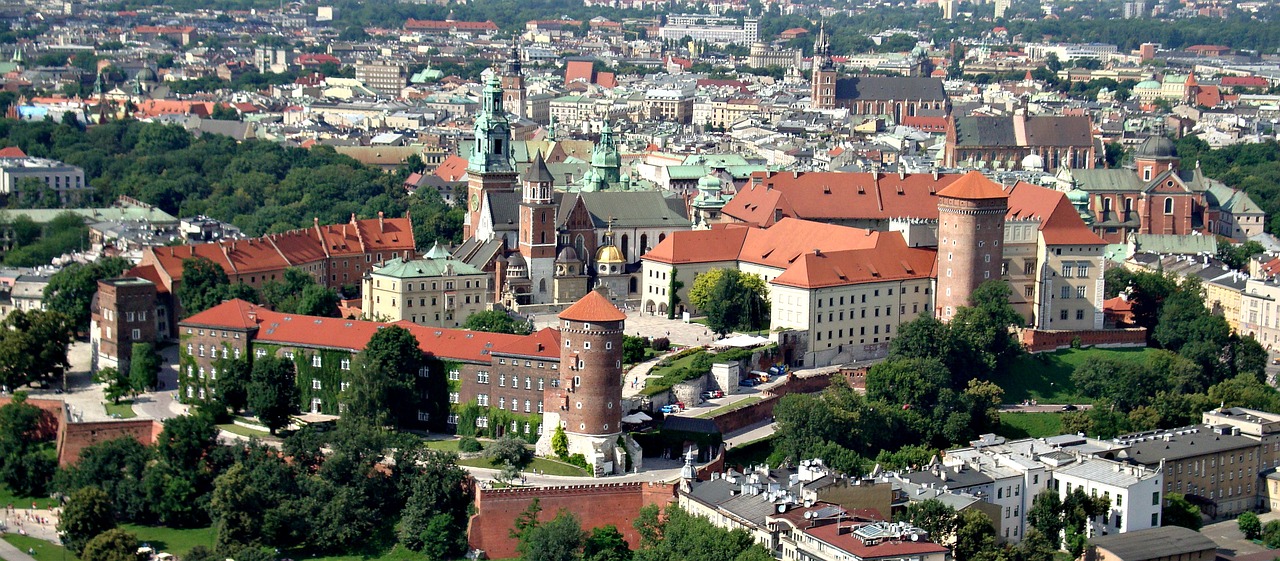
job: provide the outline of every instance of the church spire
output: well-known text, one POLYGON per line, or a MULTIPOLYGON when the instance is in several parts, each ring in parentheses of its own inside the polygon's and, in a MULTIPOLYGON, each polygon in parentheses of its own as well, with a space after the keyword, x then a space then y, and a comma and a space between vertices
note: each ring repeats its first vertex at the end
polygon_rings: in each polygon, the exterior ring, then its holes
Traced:
POLYGON ((821 21, 819 33, 815 43, 814 51, 815 61, 815 65, 819 66, 824 70, 833 68, 833 63, 829 39, 825 31, 825 21, 821 21))
POLYGON ((514 172, 515 168, 511 157, 509 124, 503 106, 503 93, 496 72, 491 72, 483 89, 481 111, 476 117, 474 127, 474 145, 468 164, 468 170, 480 173, 491 172, 514 172))

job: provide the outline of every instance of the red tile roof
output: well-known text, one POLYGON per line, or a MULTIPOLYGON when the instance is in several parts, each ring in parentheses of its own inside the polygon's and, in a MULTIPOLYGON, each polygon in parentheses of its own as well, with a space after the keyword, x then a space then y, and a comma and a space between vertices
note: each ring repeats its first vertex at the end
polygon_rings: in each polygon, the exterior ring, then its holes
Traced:
POLYGON ((1009 197, 1006 220, 1029 219, 1038 219, 1040 231, 1047 245, 1103 245, 1107 244, 1092 229, 1087 226, 1074 207, 1062 192, 1028 183, 1019 182, 1007 189, 1009 197))
POLYGON ((774 224, 778 209, 783 216, 814 220, 914 218, 937 219, 936 192, 962 177, 955 174, 944 174, 936 178, 931 174, 908 174, 902 177, 895 174, 824 172, 757 172, 747 184, 736 193, 723 209, 724 214, 744 222, 766 226, 774 224))
POLYGON ((588 60, 571 60, 566 62, 564 82, 567 84, 574 81, 581 80, 592 84, 594 77, 593 62, 588 60))
POLYGON ((447 157, 434 169, 433 174, 447 181, 459 181, 465 179, 468 163, 467 159, 455 154, 447 157))
POLYGON ((1117 296, 1103 301, 1105 311, 1116 313, 1132 312, 1133 306, 1132 302, 1120 296, 1117 296))
POLYGON ((25 158, 26 154, 18 147, 13 146, 0 149, 0 157, 7 158, 25 158))
POLYGON ((885 558, 896 558, 917 557, 933 553, 946 553, 950 551, 945 547, 930 541, 910 541, 886 540, 874 546, 866 545, 849 531, 850 527, 862 526, 862 524, 842 522, 801 529, 802 531, 824 542, 849 553, 856 558, 864 561, 885 558))
POLYGON ((1262 88, 1268 87, 1268 83, 1266 79, 1258 76, 1226 76, 1220 79, 1221 86, 1226 87, 1239 87, 1262 88))
POLYGON ((123 276, 146 279, 156 285, 157 293, 169 293, 168 285, 162 278, 160 273, 154 265, 138 265, 125 272, 123 276))
POLYGON ((830 252, 874 248, 885 238, 901 235, 804 220, 787 218, 768 228, 734 226, 722 229, 674 232, 645 255, 644 259, 672 264, 685 263, 703 263, 723 261, 739 261, 787 270, 801 256, 815 251, 830 252))
POLYGON ((742 245, 750 229, 741 226, 706 230, 682 231, 674 232, 643 256, 643 258, 670 264, 715 262, 720 261, 735 261, 741 250, 742 245))
POLYGON ((561 338, 559 330, 549 328, 545 328, 525 337, 522 337, 513 343, 495 348, 492 352, 503 354, 531 357, 539 357, 545 359, 555 360, 559 358, 559 349, 561 338))
POLYGON ((875 248, 813 253, 805 254, 770 283, 809 289, 864 283, 933 278, 936 261, 936 251, 932 249, 908 248, 901 235, 885 235, 875 248))
POLYGON ((589 322, 614 322, 626 320, 626 315, 615 306, 606 298, 598 292, 590 291, 576 303, 561 312, 558 317, 567 320, 589 322))
POLYGON ((230 300, 181 321, 181 325, 247 330, 258 329, 253 340, 278 345, 327 348, 361 351, 377 331, 391 325, 402 327, 410 331, 419 342, 419 348, 428 354, 445 359, 484 363, 491 363, 491 352, 501 348, 520 348, 524 345, 533 346, 541 342, 549 351, 538 353, 512 353, 528 356, 540 356, 550 360, 558 360, 558 332, 550 333, 549 329, 525 336, 454 329, 427 327, 403 321, 392 324, 388 323, 278 313, 244 301, 230 300))
POLYGON ((984 176, 981 172, 971 171, 938 192, 938 196, 956 199, 975 200, 1003 199, 1009 197, 1000 186, 984 176))
POLYGON ((409 30, 457 30, 480 31, 494 31, 498 30, 498 26, 492 21, 477 22, 463 21, 417 20, 410 17, 404 25, 404 29, 409 30))

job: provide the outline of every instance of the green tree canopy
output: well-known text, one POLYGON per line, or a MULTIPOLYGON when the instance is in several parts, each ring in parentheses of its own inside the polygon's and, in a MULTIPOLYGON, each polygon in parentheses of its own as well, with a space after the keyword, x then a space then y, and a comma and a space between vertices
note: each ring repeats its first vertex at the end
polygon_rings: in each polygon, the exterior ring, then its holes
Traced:
POLYGON ((118 277, 132 266, 129 260, 118 257, 107 257, 91 264, 72 263, 51 276, 44 290, 44 303, 47 310, 57 312, 67 316, 76 331, 86 332, 89 326, 91 302, 98 289, 98 281, 118 277))
POLYGON ((100 534, 117 526, 110 498, 105 492, 95 487, 83 487, 70 495, 58 525, 58 530, 64 536, 63 541, 68 550, 80 555, 90 541, 100 534))
POLYGON ((469 315, 463 326, 466 329, 489 332, 515 334, 528 334, 530 330, 527 322, 518 320, 503 310, 486 310, 469 315))
POLYGON ((298 411, 300 394, 295 381, 295 366, 291 361, 278 357, 268 355, 254 360, 250 375, 248 404, 263 424, 269 428, 272 434, 288 424, 290 416, 298 411))
POLYGON ((163 366, 162 359, 156 351, 153 344, 145 342, 134 342, 131 349, 130 370, 130 384, 134 392, 144 392, 156 387, 158 383, 158 375, 163 366))
POLYGON ((427 410, 434 423, 441 423, 446 415, 443 400, 446 394, 444 375, 438 362, 430 360, 421 350, 415 337, 408 330, 398 326, 389 326, 376 332, 363 351, 358 354, 350 388, 346 397, 347 409, 344 416, 367 420, 378 426, 392 424, 401 425, 416 422, 419 408, 427 410), (421 396, 424 390, 430 398, 424 402, 421 396))
POLYGON ((136 534, 116 528, 107 530, 90 540, 84 547, 81 556, 82 561, 143 561, 145 556, 138 553, 139 545, 136 534))

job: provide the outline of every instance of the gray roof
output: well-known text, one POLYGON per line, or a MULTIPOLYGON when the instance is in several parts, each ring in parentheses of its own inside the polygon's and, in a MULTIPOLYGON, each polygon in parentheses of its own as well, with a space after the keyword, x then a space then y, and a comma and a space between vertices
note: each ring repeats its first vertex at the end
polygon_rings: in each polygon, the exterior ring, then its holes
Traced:
POLYGON ((1157 473, 1148 471, 1146 477, 1138 477, 1129 471, 1138 468, 1126 467, 1122 464, 1112 461, 1097 459, 1087 459, 1082 462, 1056 469, 1057 474, 1077 477, 1097 483, 1127 488, 1144 480, 1157 477, 1157 473))
POLYGON ((1026 146, 1030 147, 1045 146, 1087 146, 1093 143, 1092 130, 1088 116, 1036 116, 1024 118, 1024 137, 1021 143, 1018 138, 1015 120, 1023 117, 997 117, 976 116, 972 117, 959 117, 955 119, 957 146, 1026 146))
POLYGON ((1217 547, 1216 543, 1199 532, 1178 526, 1166 526, 1154 528, 1090 538, 1089 544, 1108 551, 1121 561, 1141 561, 1162 558, 1172 558, 1184 554, 1205 551, 1215 551, 1217 547))
POLYGON ((712 420, 699 418, 669 415, 664 418, 663 426, 663 430, 671 430, 711 434, 721 434, 718 428, 712 420))
POLYGON ((493 222, 494 229, 499 231, 519 229, 519 207, 522 197, 522 193, 515 191, 492 191, 487 194, 488 198, 489 208, 493 222))
POLYGON ((1144 465, 1157 465, 1163 460, 1175 460, 1248 448, 1257 448, 1257 441, 1244 436, 1234 436, 1230 434, 1218 434, 1209 425, 1198 425, 1177 429, 1117 437, 1117 440, 1127 440, 1132 442, 1124 453, 1130 461, 1144 465), (1137 437, 1145 440, 1140 442, 1134 441, 1137 437), (1164 435, 1169 435, 1167 442, 1164 435))
POLYGON ((941 477, 928 470, 914 472, 906 474, 904 478, 913 483, 920 484, 933 483, 935 487, 946 486, 950 489, 962 489, 982 485, 993 484, 995 480, 979 471, 962 466, 958 471, 954 468, 948 467, 943 468, 941 477))
POLYGON ((836 85, 836 98, 873 101, 912 100, 943 101, 947 99, 941 79, 920 77, 890 77, 869 76, 838 79, 836 85))
POLYGON ((534 161, 525 171, 526 177, 526 181, 540 183, 554 183, 554 179, 546 164, 541 152, 537 152, 534 161))
POLYGON ((1206 253, 1216 256, 1218 249, 1216 236, 1196 235, 1143 234, 1134 234, 1133 239, 1135 253, 1194 255, 1206 253))
POLYGON ((956 137, 956 145, 961 147, 968 146, 1016 146, 1017 142, 1012 119, 1005 117, 957 117, 955 121, 956 137))
POLYGON ((659 191, 602 191, 578 193, 591 214, 597 227, 607 227, 611 218, 613 226, 622 228, 635 227, 666 227, 686 229, 692 224, 684 214, 673 209, 659 191))

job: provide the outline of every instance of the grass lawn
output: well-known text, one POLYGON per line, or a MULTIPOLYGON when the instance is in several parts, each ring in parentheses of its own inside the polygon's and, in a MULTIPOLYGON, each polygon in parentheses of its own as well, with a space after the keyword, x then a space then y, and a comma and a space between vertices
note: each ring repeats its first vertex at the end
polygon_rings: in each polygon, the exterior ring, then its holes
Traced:
POLYGON ((1058 435, 1062 433, 1062 413, 1054 412, 1037 412, 1033 413, 1005 412, 1000 414, 1000 427, 995 431, 1000 435, 1010 439, 1018 439, 1031 437, 1035 438, 1058 435))
POLYGON ((711 418, 733 410, 739 409, 760 401, 763 397, 759 396, 750 396, 746 398, 720 407, 708 412, 698 415, 697 418, 711 418))
POLYGON ((132 407, 132 401, 122 401, 121 403, 115 404, 108 402, 104 403, 105 410, 108 415, 117 416, 121 419, 135 418, 137 416, 132 407))
POLYGON ((772 444, 776 434, 750 442, 732 447, 726 452, 726 465, 741 466, 750 466, 765 463, 772 450, 772 444))
POLYGON ((215 541, 215 531, 213 527, 209 527, 189 529, 174 529, 165 527, 143 526, 128 524, 123 524, 122 528, 137 535, 139 544, 148 544, 156 550, 172 553, 180 557, 185 556, 194 546, 201 545, 212 549, 215 541))
POLYGON ((256 430, 231 423, 219 424, 216 426, 221 430, 234 434, 247 437, 256 437, 262 439, 273 439, 278 437, 271 436, 269 432, 256 430))
POLYGON ((30 508, 33 502, 40 509, 48 509, 58 506, 58 501, 45 497, 36 498, 20 496, 16 494, 4 484, 0 482, 0 507, 6 507, 11 504, 17 509, 30 508))
MULTIPOLYGON (((576 466, 545 458, 535 457, 529 465, 524 468, 522 472, 529 473, 539 471, 547 475, 587 477, 586 471, 576 466)), ((494 469, 501 469, 501 466, 494 465, 488 460, 482 457, 458 460, 458 465, 494 469)))
POLYGON ((25 554, 32 548, 35 552, 33 556, 37 561, 63 561, 69 558, 75 560, 75 555, 68 555, 63 547, 50 542, 29 536, 25 536, 7 532, 2 538, 25 554))
POLYGON ((1070 379, 1070 375, 1076 367, 1090 357, 1104 357, 1141 364, 1154 349, 1142 348, 1125 348, 1111 349, 1091 348, 1087 349, 1065 349, 1054 352, 1022 356, 1011 368, 1009 374, 991 380, 1004 389, 1004 403, 1018 403, 1024 400, 1033 399, 1046 404, 1073 403, 1087 403, 1091 401, 1077 393, 1070 379))
POLYGON ((429 449, 454 452, 459 452, 459 439, 447 439, 443 440, 425 440, 424 443, 429 449))

